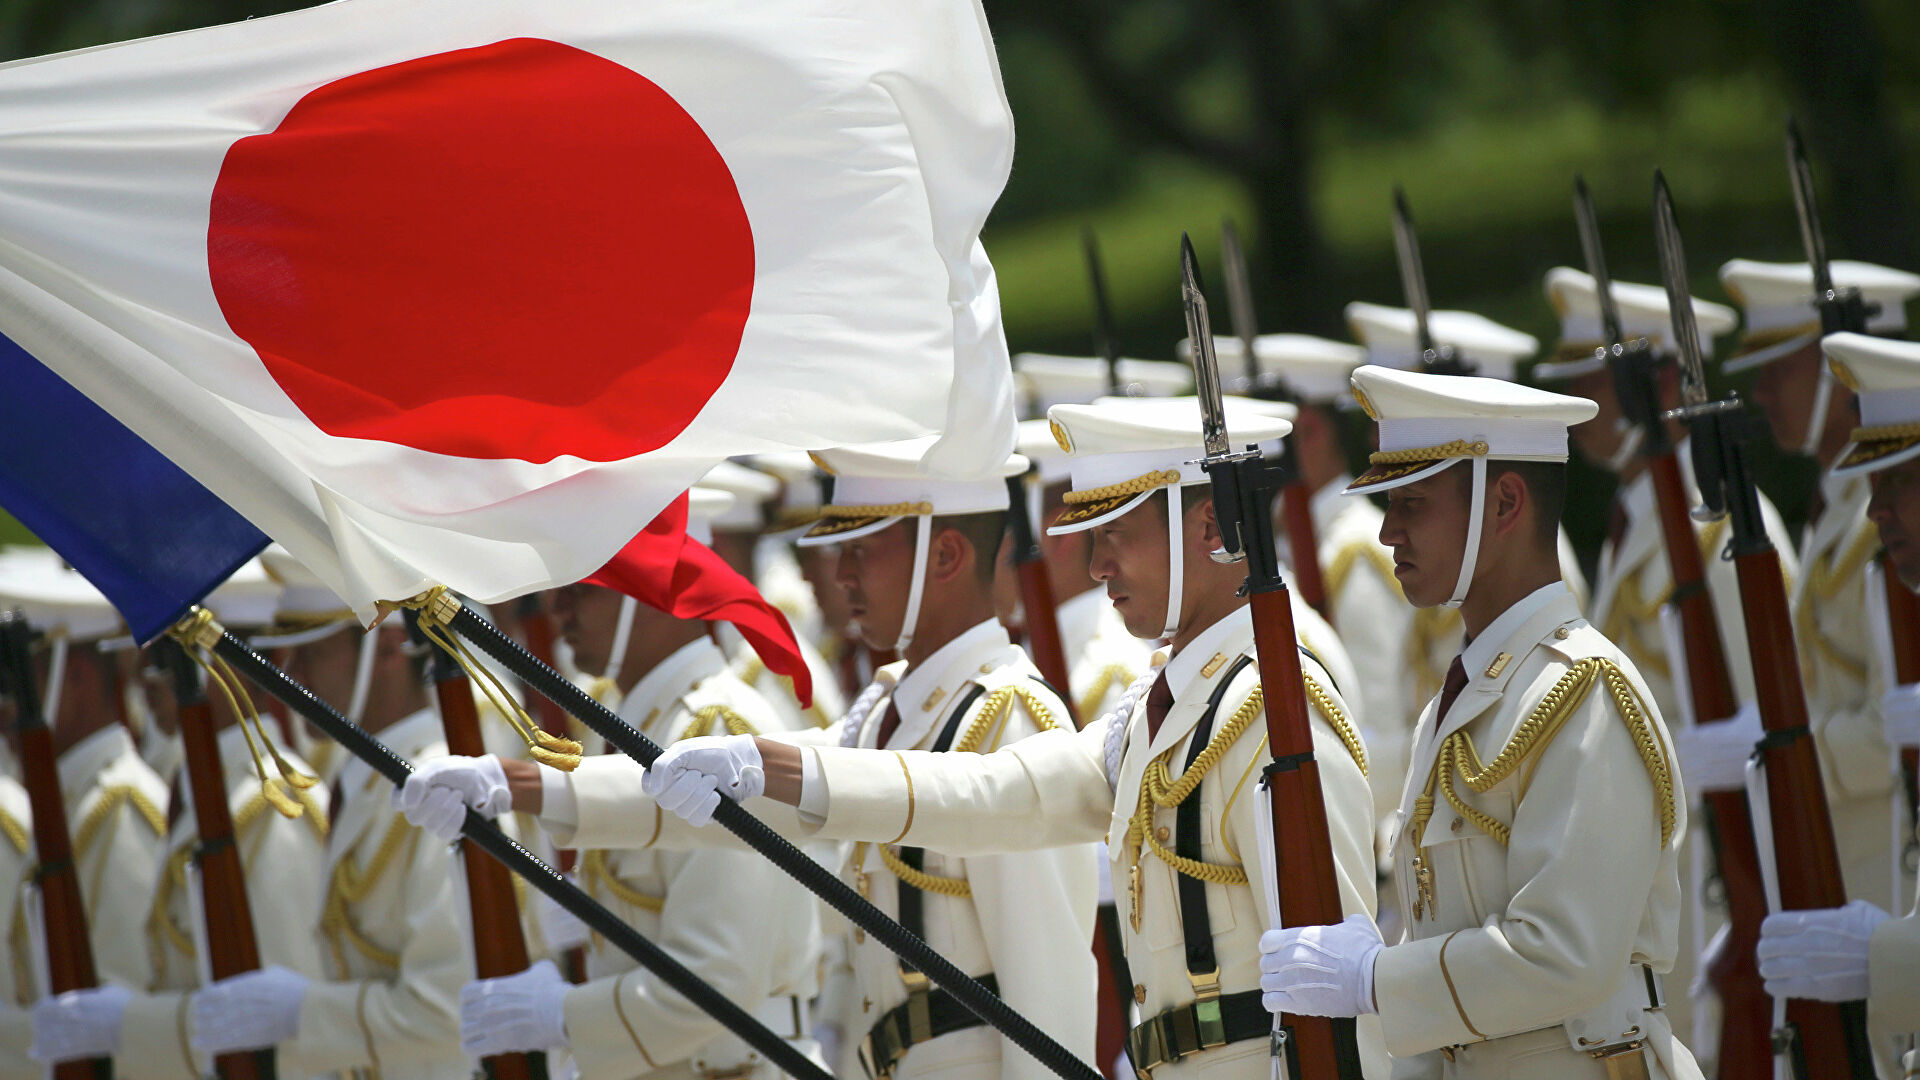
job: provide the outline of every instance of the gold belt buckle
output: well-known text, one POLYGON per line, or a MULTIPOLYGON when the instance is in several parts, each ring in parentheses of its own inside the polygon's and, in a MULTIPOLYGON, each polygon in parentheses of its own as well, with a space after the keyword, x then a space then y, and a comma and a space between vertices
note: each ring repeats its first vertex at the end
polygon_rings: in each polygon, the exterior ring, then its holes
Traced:
POLYGON ((1210 972, 1200 976, 1189 971, 1189 978, 1197 998, 1193 1008, 1194 1023, 1198 1046, 1195 1052, 1225 1045, 1227 1041, 1220 1002, 1219 971, 1218 966, 1210 972))
POLYGON ((1587 1051, 1591 1057, 1602 1064, 1609 1080, 1648 1080, 1650 1073, 1646 1063, 1644 1039, 1634 1039, 1633 1041, 1608 1045, 1587 1051))
POLYGON ((931 986, 929 978, 923 973, 916 971, 901 970, 901 976, 908 992, 907 1009, 908 1033, 908 1046, 914 1046, 932 1039, 929 996, 931 986))

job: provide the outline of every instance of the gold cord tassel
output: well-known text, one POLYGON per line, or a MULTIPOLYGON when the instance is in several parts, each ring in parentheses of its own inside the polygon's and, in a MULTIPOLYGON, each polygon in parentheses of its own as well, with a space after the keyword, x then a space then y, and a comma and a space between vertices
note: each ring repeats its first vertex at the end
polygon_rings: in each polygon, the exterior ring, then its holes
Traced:
POLYGON ((523 740, 532 759, 564 772, 571 772, 579 765, 583 747, 575 740, 547 732, 534 721, 495 674, 478 660, 461 639, 449 630, 450 621, 461 611, 461 601, 443 586, 436 587, 393 606, 419 611, 420 631, 437 647, 449 655, 523 740))
POLYGON ((211 652, 206 642, 217 639, 217 625, 210 611, 200 609, 169 632, 207 676, 209 685, 218 689, 235 717, 247 745, 263 797, 278 812, 290 819, 299 819, 304 813, 304 804, 286 791, 288 785, 304 790, 318 784, 318 779, 300 771, 287 761, 272 741, 239 676, 226 662, 211 652), (261 750, 262 745, 273 762, 279 777, 268 776, 261 750))

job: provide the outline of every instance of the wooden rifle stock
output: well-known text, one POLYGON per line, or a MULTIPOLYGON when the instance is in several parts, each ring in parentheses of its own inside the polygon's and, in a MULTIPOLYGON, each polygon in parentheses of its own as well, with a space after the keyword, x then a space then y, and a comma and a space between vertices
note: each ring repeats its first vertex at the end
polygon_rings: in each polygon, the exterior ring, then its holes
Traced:
MULTIPOLYGON (((1894 682, 1903 685, 1920 683, 1920 599, 1903 584, 1891 559, 1882 555, 1883 579, 1894 665, 1894 671, 1889 673, 1894 682)), ((1900 778, 1910 815, 1906 832, 1898 841, 1903 844, 1914 842, 1915 818, 1920 818, 1920 747, 1902 746, 1898 748, 1900 778)))
MULTIPOLYGON (((98 983, 84 899, 80 887, 62 791, 47 718, 42 714, 30 651, 30 631, 23 620, 9 615, 0 626, 0 651, 16 706, 16 728, 22 780, 29 796, 36 862, 32 878, 40 894, 49 995, 98 987, 98 983)), ((53 1080, 112 1080, 113 1068, 109 1057, 64 1062, 52 1067, 53 1080)))
MULTIPOLYGON (((1289 593, 1284 586, 1251 594, 1251 608, 1269 744, 1273 759, 1266 776, 1274 826, 1275 868, 1284 927, 1339 924, 1344 917, 1306 700, 1289 593)), ((1291 1028, 1292 1075, 1310 1080, 1356 1080, 1360 1075, 1354 1020, 1285 1015, 1281 1022, 1291 1028)))
MULTIPOLYGON (((530 594, 521 599, 520 617, 529 653, 548 667, 556 667, 554 659, 554 632, 552 616, 540 594, 530 594)), ((558 705, 522 682, 526 698, 533 706, 535 718, 543 730, 560 737, 573 738, 566 714, 558 705)), ((563 974, 575 984, 587 982, 585 947, 574 947, 564 951, 559 958, 563 974)), ((556 849, 554 853, 556 868, 568 875, 577 867, 578 854, 574 849, 556 849)))
POLYGON ((1008 521, 1011 532, 1012 560, 1017 575, 1025 619, 1026 647, 1041 675, 1059 694, 1076 729, 1088 719, 1076 716, 1068 662, 1060 629, 1056 605, 1044 557, 1037 540, 1034 522, 1028 517, 1024 476, 1007 478, 1010 500, 1008 521))
MULTIPOLYGON (((187 772, 198 841, 192 857, 200 880, 208 969, 214 981, 260 969, 257 938, 238 849, 212 711, 196 667, 181 646, 168 640, 157 646, 166 650, 175 688, 184 765, 187 772)), ((275 1050, 270 1048, 219 1055, 213 1063, 220 1080, 274 1080, 277 1074, 275 1050)))
MULTIPOLYGON (((1777 552, 1770 545, 1736 553, 1735 561, 1765 736, 1760 748, 1764 761, 1782 909, 1801 910, 1841 907, 1847 902, 1832 825, 1809 723, 1804 692, 1777 552)), ((1864 1002, 1833 1003, 1794 999, 1787 1003, 1787 1018, 1796 1035, 1796 1072, 1807 1078, 1873 1077, 1872 1053, 1867 1041, 1864 1002)))
MULTIPOLYGON (((1766 895, 1745 792, 1741 790, 1701 792, 1711 848, 1727 901, 1728 933, 1708 966, 1707 976, 1722 1004, 1718 1059, 1719 1075, 1726 1077, 1764 1076, 1771 1067, 1772 1004, 1760 976, 1755 952, 1766 911, 1766 895)), ((1687 681, 1695 723, 1719 722, 1732 717, 1738 708, 1689 508, 1690 500, 1672 449, 1647 459, 1673 583, 1672 599, 1683 627, 1687 681)))
MULTIPOLYGON (((1320 563, 1316 531, 1311 508, 1312 493, 1304 482, 1294 482, 1283 488, 1280 497, 1282 522, 1293 557, 1293 578, 1302 599, 1330 624, 1334 625, 1334 613, 1327 591, 1323 569, 1320 563)), ((1290 436, 1287 452, 1291 454, 1296 449, 1290 436)))
MULTIPOLYGON (((483 979, 500 978, 525 972, 530 962, 510 870, 464 836, 459 841, 466 880, 476 978, 483 979)), ((433 675, 436 696, 449 754, 460 756, 483 756, 486 752, 471 683, 445 652, 435 648, 433 675)), ((483 1059, 480 1066, 488 1080, 547 1080, 546 1056, 542 1052, 501 1054, 483 1059)), ((409 611, 409 626, 416 621, 409 611)))

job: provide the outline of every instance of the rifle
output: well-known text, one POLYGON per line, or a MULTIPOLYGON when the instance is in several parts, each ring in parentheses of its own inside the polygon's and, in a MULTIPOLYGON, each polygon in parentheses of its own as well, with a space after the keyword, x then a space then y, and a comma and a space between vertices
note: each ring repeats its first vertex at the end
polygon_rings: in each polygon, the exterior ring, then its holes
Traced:
MULTIPOLYGON (((1211 555, 1218 562, 1245 562, 1249 573, 1243 589, 1249 596, 1272 762, 1264 771, 1261 783, 1270 800, 1274 832, 1274 868, 1284 926, 1331 925, 1343 919, 1327 817, 1315 755, 1287 584, 1281 575, 1273 533, 1272 503, 1287 475, 1253 448, 1237 452, 1230 446, 1207 307, 1191 242, 1183 233, 1181 253, 1182 290, 1206 450, 1203 466, 1210 479, 1223 548, 1211 555)), ((1272 1052, 1286 1062, 1287 1076, 1327 1080, 1360 1080, 1361 1070, 1354 1018, 1276 1016, 1272 1052)))
POLYGON ((1130 393, 1120 373, 1121 359, 1118 348, 1118 340, 1097 239, 1090 226, 1082 231, 1083 250, 1092 294, 1094 313, 1093 337, 1096 353, 1104 359, 1107 369, 1109 392, 1116 396, 1138 396, 1130 393))
POLYGON ((1009 524, 1012 542, 1012 561, 1017 573, 1026 623, 1026 644, 1041 675, 1059 693, 1077 730, 1085 721, 1074 715, 1069 663, 1066 656, 1054 598, 1043 553, 1038 543, 1035 525, 1029 515, 1025 487, 1038 470, 1030 467, 1027 474, 1006 478, 1009 497, 1009 524))
MULTIPOLYGON (((173 678, 183 753, 198 840, 192 856, 199 879, 209 975, 217 981, 261 968, 258 943, 232 819, 214 719, 198 668, 179 643, 166 639, 154 643, 173 678)), ((219 1055, 212 1064, 221 1080, 273 1080, 277 1075, 276 1052, 270 1048, 219 1055)))
POLYGON ((1879 305, 1866 302, 1857 286, 1836 289, 1832 279, 1830 264, 1825 247, 1808 157, 1796 122, 1791 117, 1787 121, 1785 139, 1789 173, 1803 244, 1814 278, 1814 303, 1821 315, 1822 335, 1840 332, 1866 332, 1868 319, 1879 310, 1879 305))
POLYGON ((1471 375, 1478 367, 1469 362, 1450 345, 1436 345, 1431 332, 1431 308, 1416 231, 1403 188, 1395 185, 1393 220, 1396 256, 1405 298, 1415 317, 1416 344, 1421 351, 1422 365, 1429 373, 1447 375, 1471 375))
MULTIPOLYGON (((1696 723, 1721 722, 1734 716, 1737 706, 1715 612, 1706 585, 1704 567, 1675 450, 1659 407, 1658 370, 1661 362, 1645 337, 1625 340, 1599 235, 1597 217, 1584 179, 1576 173, 1574 204, 1585 261, 1597 287, 1605 345, 1596 350, 1609 365, 1622 413, 1641 431, 1640 453, 1651 476, 1664 546, 1673 583, 1671 597, 1683 630, 1685 662, 1692 715, 1696 723)), ((1732 1077, 1763 1076, 1771 1060, 1772 1003, 1764 991, 1755 953, 1766 910, 1765 892, 1744 791, 1724 790, 1700 793, 1714 864, 1727 896, 1728 930, 1725 941, 1706 973, 1723 1007, 1718 1047, 1720 1075, 1732 1077)))
MULTIPOLYGON (((0 660, 16 709, 16 729, 22 780, 29 797, 37 863, 32 876, 42 910, 48 994, 52 995, 99 987, 90 938, 86 905, 82 896, 48 720, 42 712, 31 655, 32 632, 24 618, 15 612, 0 613, 0 660)), ((52 1066, 53 1080, 113 1080, 111 1057, 66 1061, 52 1066)))
MULTIPOLYGON (((1695 473, 1704 505, 1692 515, 1698 520, 1730 519, 1729 550, 1735 565, 1764 734, 1750 766, 1749 797, 1766 803, 1760 815, 1772 839, 1771 852, 1756 843, 1757 850, 1791 872, 1776 875, 1781 910, 1839 908, 1847 902, 1829 812, 1808 720, 1806 702, 1778 555, 1766 531, 1745 450, 1761 423, 1736 395, 1710 400, 1671 193, 1661 172, 1655 171, 1655 223, 1661 266, 1680 363, 1682 405, 1663 417, 1685 421, 1691 430, 1695 473)), ((1836 1004, 1793 999, 1774 1033, 1773 1052, 1788 1059, 1798 1078, 1852 1077, 1867 1080, 1875 1075, 1863 1001, 1836 1004)))
MULTIPOLYGON (((554 666, 554 636, 552 618, 540 593, 532 593, 518 600, 518 612, 525 635, 529 653, 548 666, 554 666)), ((538 694, 523 683, 526 698, 540 727, 552 735, 571 737, 566 716, 557 704, 538 694)), ((560 957, 562 971, 572 983, 587 982, 585 948, 576 947, 566 950, 560 957)), ((556 866, 563 874, 573 872, 577 863, 578 853, 571 849, 554 849, 556 866)))
MULTIPOLYGON (((530 963, 510 873, 505 865, 481 856, 481 849, 471 839, 463 838, 459 842, 467 890, 476 978, 499 978, 525 972, 530 963)), ((463 756, 480 756, 486 753, 470 681, 447 651, 434 647, 430 671, 449 754, 463 756)), ((547 1080, 546 1055, 542 1052, 500 1054, 480 1061, 485 1080, 547 1080)), ((408 632, 418 646, 427 642, 415 611, 407 611, 408 632)))
MULTIPOLYGON (((1288 473, 1280 493, 1282 518, 1291 552, 1295 581, 1302 598, 1331 625, 1335 617, 1319 558, 1319 549, 1311 506, 1312 495, 1299 468, 1296 436, 1290 433, 1284 441, 1284 450, 1277 464, 1288 473)), ((1299 399, 1279 373, 1262 374, 1254 348, 1257 335, 1255 309, 1248 270, 1236 229, 1230 219, 1222 219, 1222 247, 1230 317, 1242 346, 1246 374, 1243 383, 1233 389, 1259 399, 1298 404, 1299 399)))

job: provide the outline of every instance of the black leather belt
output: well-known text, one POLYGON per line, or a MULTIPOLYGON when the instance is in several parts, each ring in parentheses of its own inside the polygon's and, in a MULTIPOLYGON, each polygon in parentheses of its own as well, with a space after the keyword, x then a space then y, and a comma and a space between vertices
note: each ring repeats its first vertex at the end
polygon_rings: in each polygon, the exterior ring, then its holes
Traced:
MULTIPOLYGON (((889 1077, 897 1063, 914 1046, 948 1034, 982 1026, 986 1023, 946 991, 932 985, 923 975, 909 981, 909 1000, 883 1013, 867 1035, 861 1055, 870 1075, 878 1078, 889 1077)), ((991 993, 998 994, 996 978, 990 972, 976 978, 991 993)))
POLYGON ((1136 1072, 1145 1077, 1155 1068, 1205 1050, 1254 1039, 1267 1040, 1271 1034, 1274 1016, 1263 1007, 1261 991, 1251 990, 1199 1001, 1162 1012, 1133 1028, 1128 1037, 1128 1052, 1136 1072))

